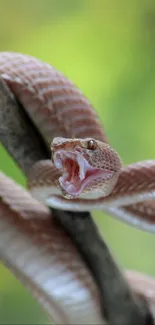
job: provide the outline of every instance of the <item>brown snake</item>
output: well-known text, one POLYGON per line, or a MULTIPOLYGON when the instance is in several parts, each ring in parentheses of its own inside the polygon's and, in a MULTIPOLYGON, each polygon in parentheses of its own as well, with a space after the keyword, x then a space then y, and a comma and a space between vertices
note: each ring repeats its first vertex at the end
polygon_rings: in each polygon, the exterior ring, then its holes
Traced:
MULTIPOLYGON (((12 53, 0 53, 0 73, 19 102, 23 105, 42 135, 48 147, 54 137, 61 137, 53 141, 52 148, 54 155, 54 163, 58 165, 55 156, 61 156, 62 160, 61 170, 64 160, 67 165, 73 175, 73 166, 75 173, 71 185, 76 185, 80 180, 76 178, 80 168, 74 164, 79 157, 76 146, 74 153, 75 141, 72 145, 72 139, 69 140, 72 147, 68 147, 68 138, 78 138, 78 150, 84 150, 81 155, 84 159, 84 169, 81 173, 88 172, 88 181, 80 198, 66 199, 66 183, 63 189, 64 199, 62 196, 57 183, 61 173, 47 161, 37 163, 32 169, 29 177, 32 188, 36 190, 31 192, 40 200, 54 207, 69 210, 78 210, 82 211, 97 208, 101 209, 149 231, 154 231, 154 207, 153 202, 155 181, 155 161, 150 161, 134 164, 121 169, 119 156, 107 143, 103 129, 99 122, 95 112, 80 91, 67 79, 49 65, 31 57, 12 53), (96 165, 95 156, 92 157, 92 162, 95 161, 95 166, 92 165, 87 157, 87 150, 95 151, 99 150, 100 165, 96 165), (95 184, 98 175, 101 190, 99 194, 95 184), (59 190, 54 196, 52 191, 52 187, 59 190), (68 161, 71 151, 75 157, 68 161), (93 197, 88 197, 94 187, 93 197), (89 183, 89 175, 94 177, 89 183), (45 195, 40 194, 42 189, 45 195)), ((25 255, 29 250, 30 241, 27 242, 27 233, 35 232, 34 249, 28 257, 28 261, 34 259, 34 263, 24 269, 23 278, 31 278, 35 269, 39 270, 34 257, 38 252, 40 244, 43 251, 41 265, 48 262, 47 266, 55 264, 55 268, 46 268, 52 272, 56 272, 51 275, 52 281, 48 283, 49 297, 47 293, 45 307, 49 309, 48 299, 51 300, 51 291, 53 298, 53 306, 52 315, 57 323, 71 323, 90 322, 98 325, 103 322, 98 305, 98 294, 85 267, 81 268, 82 276, 79 280, 76 271, 83 262, 77 258, 77 254, 74 250, 68 238, 64 237, 63 242, 66 247, 67 254, 63 258, 63 265, 59 258, 63 243, 59 244, 59 238, 65 235, 49 223, 50 214, 48 210, 29 195, 1 173, 0 178, 0 188, 2 200, 1 205, 1 233, 5 232, 1 242, 1 255, 10 240, 12 251, 5 249, 5 262, 9 265, 16 260, 15 272, 20 272, 23 261, 20 255, 20 246, 22 255, 25 247, 25 255), (68 276, 76 276, 78 281, 67 280, 71 283, 69 296, 72 297, 72 302, 67 304, 68 298, 62 293, 63 287, 62 266, 67 270, 68 276), (55 276, 59 274, 59 269, 62 292, 58 290, 53 280, 55 276), (80 305, 77 309, 77 295, 75 309, 73 308, 74 294, 77 290, 80 296, 80 305), (51 229, 55 230, 53 236, 58 238, 57 242, 51 244, 51 229), (49 224, 50 235, 42 231, 49 224), (87 279, 87 284, 81 287, 81 280, 87 279), (49 255, 49 261, 46 255, 52 248, 53 256, 49 255), (22 235, 15 239, 20 230, 22 235), (70 272, 70 261, 72 259, 72 267, 70 272), (71 313, 70 304, 73 309, 73 316, 71 313), (35 223, 35 213, 38 220, 35 223), (23 205, 28 202, 29 207, 23 205), (7 218, 2 218, 5 213, 7 218), (33 220, 27 223, 27 219, 33 220)), ((39 281, 43 282, 42 277, 46 279, 47 273, 40 274, 36 277, 35 290, 39 292, 39 281)), ((47 292, 47 283, 41 288, 47 292)), ((42 299, 42 291, 39 298, 42 299)))
POLYGON ((44 202, 52 207, 65 210, 84 211, 89 211, 93 209, 100 209, 138 227, 151 232, 155 232, 154 219, 154 202, 152 201, 155 195, 155 161, 145 161, 132 164, 121 169, 120 157, 108 144, 102 127, 95 112, 88 101, 76 87, 66 78, 49 65, 30 57, 19 54, 1 52, 0 57, 0 73, 2 77, 8 84, 16 97, 22 104, 45 140, 47 146, 51 146, 51 141, 53 140, 52 147, 54 166, 51 161, 45 161, 37 163, 32 169, 29 176, 29 183, 31 191, 34 197, 44 202), (66 199, 67 196, 73 200, 66 199))

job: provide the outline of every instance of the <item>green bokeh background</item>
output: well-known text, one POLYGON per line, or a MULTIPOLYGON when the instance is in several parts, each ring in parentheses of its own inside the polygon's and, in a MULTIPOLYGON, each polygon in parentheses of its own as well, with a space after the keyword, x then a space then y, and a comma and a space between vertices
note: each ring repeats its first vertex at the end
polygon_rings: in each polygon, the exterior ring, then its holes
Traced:
MULTIPOLYGON (((96 109, 103 123, 111 144, 120 154, 125 164, 141 160, 155 158, 155 148, 154 144, 155 134, 155 7, 155 0, 132 0, 128 1, 118 0, 29 0, 25 1, 11 0, 0 0, 0 50, 16 51, 30 54, 50 63, 74 81, 90 100, 96 109)), ((155 275, 155 237, 150 234, 144 233, 101 213, 95 212, 94 216, 102 234, 110 246, 116 258, 123 267, 134 269, 150 274, 155 275)), ((0 324, 37 324, 48 323, 48 319, 35 301, 26 290, 11 274, 8 270, 1 266, 0 271, 0 324)), ((24 185, 26 180, 1 145, 0 150, 0 166, 3 171, 18 182, 24 185)))

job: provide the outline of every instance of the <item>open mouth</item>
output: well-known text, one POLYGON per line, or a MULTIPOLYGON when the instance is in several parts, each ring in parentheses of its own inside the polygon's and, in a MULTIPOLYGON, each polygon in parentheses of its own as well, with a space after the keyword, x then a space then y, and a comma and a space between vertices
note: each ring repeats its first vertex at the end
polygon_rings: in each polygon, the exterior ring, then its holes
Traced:
POLYGON ((58 152, 55 152, 53 158, 55 167, 61 170, 62 171, 62 175, 59 179, 60 186, 66 194, 67 194, 71 197, 76 197, 80 195, 86 187, 98 177, 102 177, 103 181, 112 177, 115 171, 111 171, 106 169, 101 169, 90 166, 89 164, 80 152, 77 151, 71 152, 63 150, 59 150, 58 152))

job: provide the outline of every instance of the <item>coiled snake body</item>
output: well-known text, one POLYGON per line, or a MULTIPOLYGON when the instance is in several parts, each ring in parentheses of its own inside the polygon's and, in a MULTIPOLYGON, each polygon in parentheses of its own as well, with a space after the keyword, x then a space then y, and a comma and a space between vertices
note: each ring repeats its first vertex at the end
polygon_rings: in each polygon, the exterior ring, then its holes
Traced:
POLYGON ((29 176, 29 187, 33 196, 51 206, 57 208, 65 210, 86 211, 93 209, 100 209, 139 227, 149 231, 155 231, 154 223, 155 217, 154 211, 155 206, 153 200, 155 193, 155 161, 145 161, 132 164, 122 169, 119 156, 108 144, 102 127, 94 110, 88 101, 76 87, 66 78, 49 65, 31 57, 24 55, 4 52, 0 54, 0 72, 2 77, 7 83, 15 95, 25 108, 42 135, 45 141, 47 146, 51 146, 52 141, 52 155, 55 166, 49 161, 38 162, 32 169, 29 176))
MULTIPOLYGON (((66 78, 49 65, 29 56, 15 53, 4 52, 0 54, 0 75, 7 84, 17 99, 23 106, 27 113, 41 133, 47 147, 51 147, 52 153, 52 161, 39 161, 30 169, 28 185, 33 196, 49 206, 65 210, 86 211, 93 209, 100 209, 147 231, 155 231, 155 205, 153 199, 155 195, 155 161, 146 161, 133 164, 123 168, 118 154, 108 143, 102 127, 96 113, 82 93, 66 78)), ((24 227, 26 232, 38 231, 36 238, 37 245, 44 240, 45 244, 44 248, 47 255, 46 245, 52 245, 47 234, 39 235, 39 227, 43 226, 45 216, 45 223, 49 223, 49 212, 42 205, 38 205, 30 196, 1 173, 0 178, 1 210, 2 215, 11 210, 11 221, 4 220, 2 228, 7 229, 15 219, 17 226, 13 232, 8 233, 5 243, 2 241, 1 253, 3 249, 3 245, 7 245, 8 240, 17 234, 18 227, 24 227), (30 215, 34 213, 38 209, 41 215, 41 220, 36 223, 32 221, 27 227, 26 220, 30 217, 26 207, 21 210, 22 203, 25 199, 31 206, 30 215), (21 203, 17 205, 17 197, 20 191, 21 203), (19 219, 22 214, 23 220, 19 219)), ((73 318, 67 319, 67 306, 60 314, 56 305, 54 311, 56 320, 60 323, 65 320, 68 324, 76 321, 76 311, 73 318)), ((87 321, 98 324, 103 323, 98 309, 90 302, 93 313, 87 314, 87 321)), ((72 250, 65 258, 65 267, 69 268, 68 260, 73 259, 73 268, 77 262, 74 259, 72 250)), ((60 303, 61 299, 52 281, 48 288, 53 292, 60 303)), ((36 265, 32 263, 32 269, 25 268, 25 278, 33 273, 36 265)), ((13 263, 13 259, 9 249, 6 261, 13 263)), ((86 301, 87 289, 83 294, 83 301, 86 301)), ((19 250, 23 240, 19 238, 18 243, 19 250)), ((82 322, 84 321, 84 312, 80 311, 82 322)), ((60 269, 57 261, 55 271, 60 269)), ((72 293, 78 288, 70 288, 72 293)), ((94 287, 93 296, 97 295, 94 287)), ((21 258, 19 258, 19 270, 20 268, 21 258)), ((21 253, 16 251, 16 256, 21 253)), ((42 264, 47 262, 43 259, 42 264)), ((46 304, 48 309, 48 298, 46 304)), ((57 257, 57 247, 55 251, 57 257)), ((89 279, 89 274, 85 278, 89 279)), ((59 279, 63 282, 63 277, 59 279)), ((87 309, 84 304, 86 314, 87 309)), ((40 279, 38 276, 38 284, 40 279)), ((41 276, 46 277, 46 274, 41 276)), ((79 311, 78 318, 79 323, 79 311)))

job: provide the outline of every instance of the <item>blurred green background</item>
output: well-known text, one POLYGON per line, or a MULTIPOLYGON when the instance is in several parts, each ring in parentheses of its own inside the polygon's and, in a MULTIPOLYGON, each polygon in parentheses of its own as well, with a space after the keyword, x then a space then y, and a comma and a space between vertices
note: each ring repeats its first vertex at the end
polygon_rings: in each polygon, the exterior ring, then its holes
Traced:
MULTIPOLYGON (((155 8, 155 0, 132 0, 128 1, 118 0, 29 0, 25 1, 11 0, 0 0, 0 50, 16 51, 30 54, 50 63, 74 81, 90 100, 93 104, 102 120, 111 144, 120 154, 125 164, 141 160, 155 158, 155 148, 154 144, 155 134, 155 8)), ((150 234, 144 233, 101 213, 95 212, 94 216, 102 233, 106 239, 120 264, 126 268, 135 269, 155 276, 155 237, 150 234)), ((8 270, 1 266, 0 271, 0 324, 37 324, 48 323, 48 319, 34 300, 18 281, 12 276, 8 270)), ((1 146, 0 151, 0 166, 3 171, 21 184, 25 184, 24 177, 1 146)))

